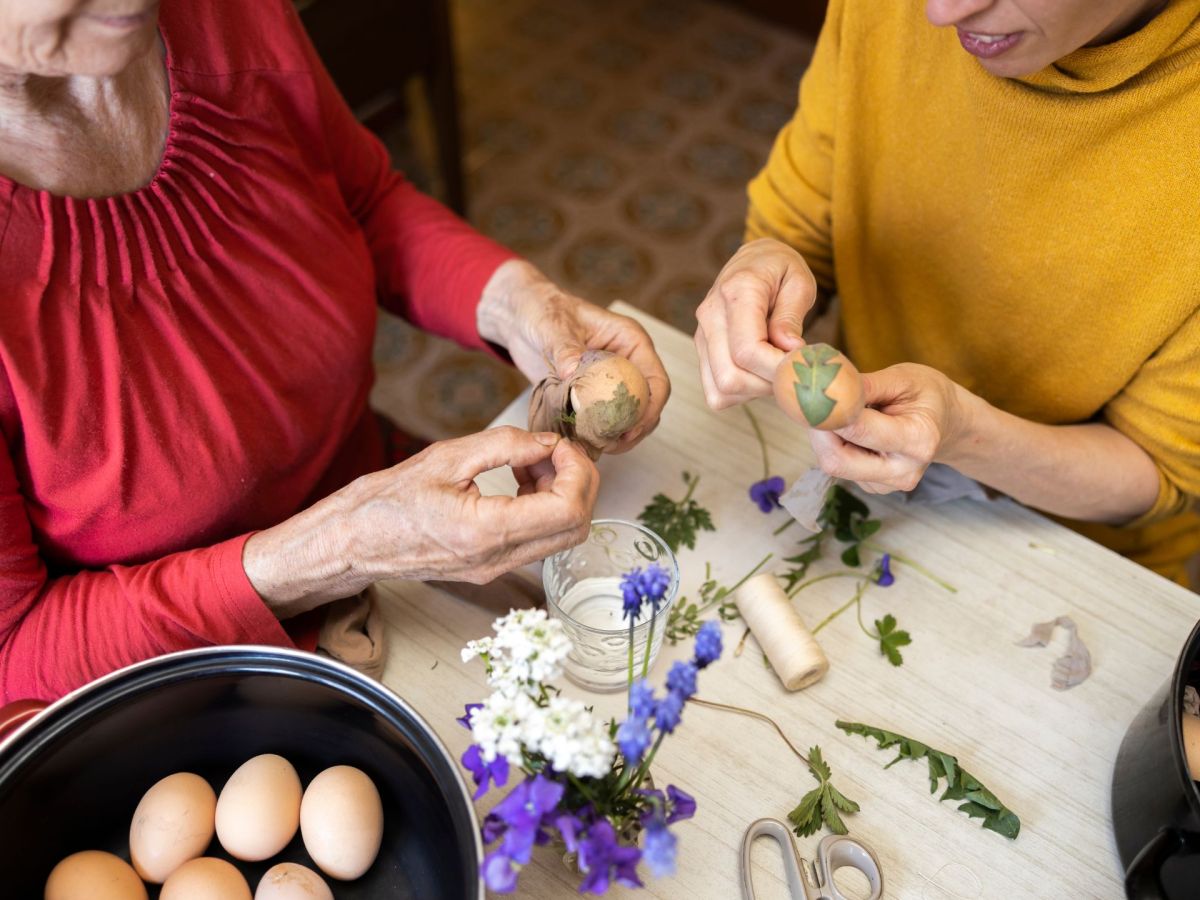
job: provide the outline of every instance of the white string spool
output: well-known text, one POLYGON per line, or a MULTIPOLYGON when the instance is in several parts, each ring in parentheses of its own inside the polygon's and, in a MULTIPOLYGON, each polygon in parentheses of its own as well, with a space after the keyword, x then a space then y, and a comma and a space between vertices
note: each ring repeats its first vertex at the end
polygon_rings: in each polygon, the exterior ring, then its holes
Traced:
POLYGON ((772 574, 760 574, 749 579, 735 594, 735 602, 742 617, 755 637, 784 686, 789 691, 799 690, 820 680, 829 668, 829 662, 816 640, 805 626, 777 579, 772 574))

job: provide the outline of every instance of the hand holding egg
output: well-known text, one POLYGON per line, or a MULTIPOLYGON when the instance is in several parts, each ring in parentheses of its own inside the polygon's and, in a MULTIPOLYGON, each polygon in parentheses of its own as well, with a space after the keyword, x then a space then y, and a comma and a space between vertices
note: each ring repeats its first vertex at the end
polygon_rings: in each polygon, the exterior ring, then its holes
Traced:
POLYGON ((792 419, 812 428, 829 431, 841 429, 855 421, 864 408, 864 395, 861 377, 852 363, 839 351, 827 344, 813 344, 803 346, 785 355, 776 369, 773 385, 775 399, 780 408, 792 419))

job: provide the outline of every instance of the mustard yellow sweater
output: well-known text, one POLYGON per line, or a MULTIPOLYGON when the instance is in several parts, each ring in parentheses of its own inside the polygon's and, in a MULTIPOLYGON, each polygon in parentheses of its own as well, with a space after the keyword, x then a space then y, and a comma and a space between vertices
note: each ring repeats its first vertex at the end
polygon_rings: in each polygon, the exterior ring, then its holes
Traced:
POLYGON ((1105 420, 1143 447, 1160 468, 1160 492, 1151 511, 1125 528, 1068 524, 1172 578, 1182 581, 1185 559, 1200 549, 1200 518, 1193 509, 1200 492, 1200 0, 1174 0, 1144 29, 1111 45, 1081 49, 1033 76, 1015 81, 990 75, 961 47, 953 29, 936 29, 926 21, 921 0, 832 0, 811 67, 801 83, 799 110, 778 137, 767 166, 749 187, 748 237, 775 236, 803 253, 822 287, 840 294, 844 348, 860 369, 870 372, 905 360, 931 365, 1003 410, 1046 424, 1105 420))

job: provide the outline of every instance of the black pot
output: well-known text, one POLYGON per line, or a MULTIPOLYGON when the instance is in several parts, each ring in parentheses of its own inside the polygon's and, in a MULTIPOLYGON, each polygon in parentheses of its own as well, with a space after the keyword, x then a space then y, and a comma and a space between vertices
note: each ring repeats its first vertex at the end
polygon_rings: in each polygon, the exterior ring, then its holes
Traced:
POLYGON ((1164 898, 1168 900, 1194 900, 1200 896, 1200 793, 1189 773, 1181 732, 1181 714, 1184 691, 1200 651, 1200 625, 1196 626, 1184 647, 1174 673, 1133 720, 1120 747, 1114 771, 1112 791, 1112 813, 1118 852, 1126 873, 1125 884, 1127 896, 1137 900, 1164 898))
MULTIPOLYGON (((431 728, 399 696, 347 667, 310 654, 259 647, 228 647, 176 653, 118 671, 51 705, 0 747, 0 896, 40 899, 48 873, 61 858, 83 849, 108 850, 127 860, 131 816, 143 793, 160 778, 182 770, 204 776, 217 792, 239 764, 260 753, 278 753, 292 762, 305 785, 324 768, 341 763, 361 768, 374 780, 383 800, 385 825, 381 851, 368 873, 352 883, 327 880, 339 900, 413 898, 424 900, 473 900, 484 896, 479 870, 482 848, 473 805, 459 769, 431 728)), ((231 861, 245 874, 252 892, 265 871, 279 861, 296 861, 314 868, 299 836, 276 858, 256 864, 232 860, 215 839, 208 853, 231 861)))

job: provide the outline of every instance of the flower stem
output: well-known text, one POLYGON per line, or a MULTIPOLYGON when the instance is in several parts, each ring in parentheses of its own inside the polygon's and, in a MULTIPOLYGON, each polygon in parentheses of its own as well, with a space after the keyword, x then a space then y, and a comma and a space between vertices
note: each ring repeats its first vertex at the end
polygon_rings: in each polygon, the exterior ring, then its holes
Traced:
POLYGON ((650 752, 643 760, 638 767, 634 777, 625 787, 637 787, 643 779, 666 736, 666 731, 660 731, 650 752))
POLYGON ((634 677, 634 645, 635 619, 631 614, 630 619, 629 641, 628 662, 628 707, 631 708, 632 696, 632 689, 634 677))
POLYGON ((787 595, 790 600, 800 591, 805 588, 816 583, 834 578, 849 577, 861 577, 861 573, 849 571, 836 571, 838 572, 829 573, 801 582, 794 586, 787 595))
POLYGON ((772 726, 794 754, 807 765, 809 765, 808 758, 795 747, 778 724, 768 716, 745 708, 718 703, 693 696, 687 702, 746 716, 766 722, 772 726))
POLYGON ((870 583, 870 579, 864 579, 860 584, 854 596, 846 603, 830 614, 815 627, 811 629, 810 634, 814 635, 841 614, 855 604, 859 604, 868 584, 870 583))
POLYGON ((773 531, 773 536, 777 536, 781 534, 797 521, 790 517, 786 522, 773 531))
MULTIPOLYGON (((652 613, 648 632, 643 660, 641 675, 643 679, 647 676, 653 640, 658 609, 658 604, 651 600, 652 608, 652 613)), ((631 648, 632 646, 632 637, 631 639, 631 648)))
POLYGON ((597 800, 578 777, 568 772, 568 779, 584 796, 593 806, 598 808, 597 800))
POLYGON ((677 506, 681 507, 685 506, 692 496, 700 479, 699 474, 688 480, 684 479, 688 485, 688 489, 683 499, 677 506))
POLYGON ((743 652, 744 646, 750 634, 750 629, 747 627, 744 632, 735 649, 733 655, 735 658, 740 656, 743 652))
POLYGON ((763 464, 763 480, 767 479, 771 477, 768 458, 768 451, 766 442, 756 417, 747 404, 742 407, 752 426, 760 446, 763 464))
POLYGON ((920 574, 937 584, 950 593, 957 593, 957 589, 953 586, 910 558, 884 548, 871 542, 865 542, 860 545, 869 550, 882 554, 887 554, 894 561, 912 568, 920 574))

